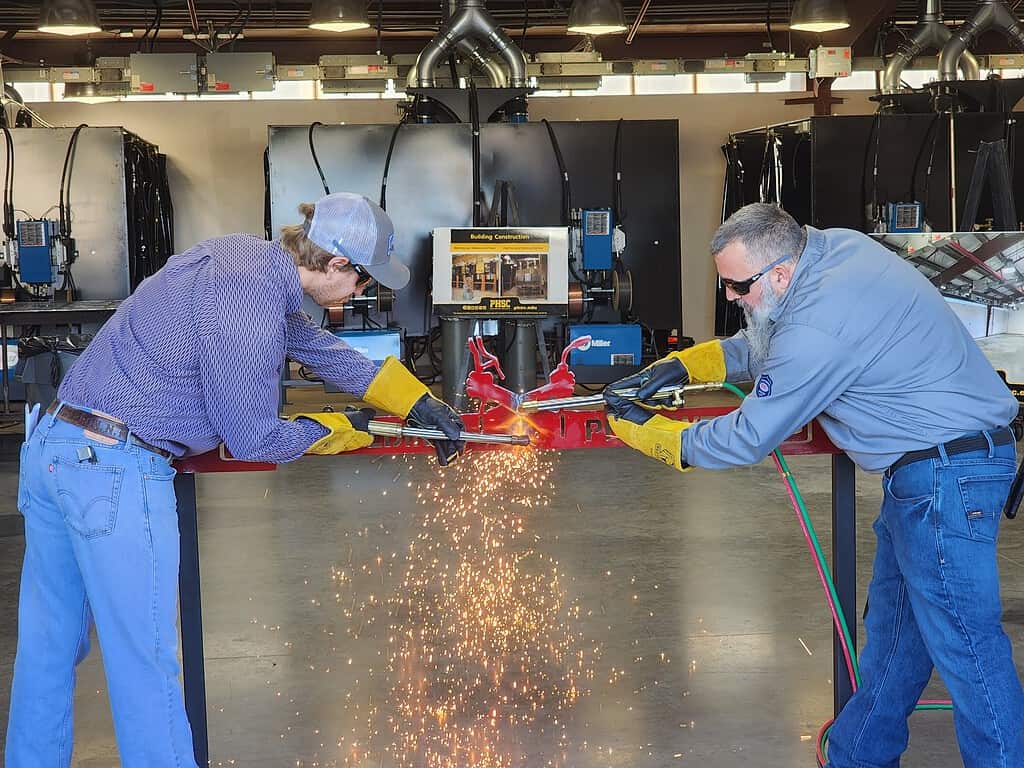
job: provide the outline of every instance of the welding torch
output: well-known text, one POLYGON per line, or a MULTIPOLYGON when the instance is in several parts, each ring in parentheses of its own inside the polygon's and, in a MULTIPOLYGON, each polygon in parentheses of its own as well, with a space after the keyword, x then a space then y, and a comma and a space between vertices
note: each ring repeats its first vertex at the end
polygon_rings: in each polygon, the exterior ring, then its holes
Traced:
MULTIPOLYGON (((567 409, 580 409, 605 405, 603 394, 590 395, 535 401, 527 400, 519 404, 519 411, 530 413, 567 409)), ((688 393, 716 391, 721 390, 724 385, 720 382, 678 385, 661 388, 646 399, 666 408, 681 408, 685 403, 684 395, 688 393)), ((611 390, 614 394, 634 402, 640 402, 637 396, 638 388, 611 390)))
MULTIPOLYGON (((405 424, 375 420, 370 420, 366 431, 372 435, 386 437, 415 438, 427 440, 446 440, 450 439, 441 430, 435 429, 409 426, 405 424)), ((518 435, 481 433, 462 431, 458 440, 467 442, 502 445, 529 446, 530 442, 529 436, 524 434, 518 435)))

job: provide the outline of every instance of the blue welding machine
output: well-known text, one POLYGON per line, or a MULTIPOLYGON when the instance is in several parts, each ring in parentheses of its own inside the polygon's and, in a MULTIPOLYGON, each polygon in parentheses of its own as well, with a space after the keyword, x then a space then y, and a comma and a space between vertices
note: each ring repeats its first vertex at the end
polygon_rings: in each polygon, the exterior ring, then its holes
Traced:
MULTIPOLYGON (((402 341, 400 332, 391 330, 378 330, 352 331, 335 331, 334 335, 343 340, 356 351, 375 362, 383 362, 387 356, 392 356, 402 359, 402 341)), ((329 382, 325 381, 324 386, 325 392, 336 393, 341 391, 329 382)))
POLYGON ((581 229, 582 251, 582 262, 584 270, 610 270, 613 266, 613 229, 612 212, 610 208, 601 209, 586 209, 582 211, 581 229))
POLYGON ((52 258, 54 222, 43 219, 38 220, 19 220, 16 224, 16 237, 18 249, 18 275, 21 282, 27 284, 53 284, 52 258))
POLYGON ((584 336, 591 336, 591 342, 586 347, 571 351, 569 361, 572 368, 579 366, 640 366, 642 352, 642 337, 640 325, 627 324, 588 324, 569 326, 569 342, 584 336))

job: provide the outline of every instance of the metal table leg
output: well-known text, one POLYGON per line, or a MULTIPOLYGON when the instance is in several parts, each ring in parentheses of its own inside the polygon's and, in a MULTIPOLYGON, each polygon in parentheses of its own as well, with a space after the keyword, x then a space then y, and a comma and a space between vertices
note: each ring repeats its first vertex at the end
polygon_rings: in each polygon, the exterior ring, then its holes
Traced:
MULTIPOLYGON (((833 575, 837 594, 851 634, 855 652, 857 642, 856 577, 856 511, 855 464, 846 454, 836 454, 832 460, 832 551, 833 575)), ((833 670, 834 690, 834 712, 837 716, 853 694, 853 688, 849 679, 843 653, 843 638, 834 628, 833 670)))
POLYGON ((208 765, 208 735, 202 621, 195 474, 179 473, 174 482, 177 501, 180 541, 179 591, 184 687, 184 701, 187 715, 191 726, 196 763, 202 768, 208 765))
POLYGON ((10 413, 9 404, 9 382, 8 378, 9 374, 7 328, 6 323, 0 321, 0 344, 3 344, 0 348, 0 360, 2 360, 2 373, 3 379, 2 383, 3 399, 4 406, 3 413, 7 414, 10 413))

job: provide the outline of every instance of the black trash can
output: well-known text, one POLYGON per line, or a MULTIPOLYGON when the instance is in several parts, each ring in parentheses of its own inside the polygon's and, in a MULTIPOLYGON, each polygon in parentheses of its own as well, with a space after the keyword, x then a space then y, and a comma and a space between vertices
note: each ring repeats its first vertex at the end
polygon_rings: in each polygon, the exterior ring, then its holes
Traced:
POLYGON ((47 336, 36 336, 19 339, 18 346, 18 363, 14 376, 24 384, 26 403, 40 403, 45 407, 56 398, 58 389, 63 378, 92 338, 91 334, 85 335, 47 336))

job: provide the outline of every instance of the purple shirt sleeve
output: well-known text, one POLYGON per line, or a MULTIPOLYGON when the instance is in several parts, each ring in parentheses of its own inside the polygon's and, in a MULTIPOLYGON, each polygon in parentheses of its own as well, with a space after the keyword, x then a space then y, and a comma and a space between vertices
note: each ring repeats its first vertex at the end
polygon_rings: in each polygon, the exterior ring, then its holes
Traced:
POLYGON ((380 366, 352 348, 341 339, 315 325, 305 313, 297 312, 288 315, 286 321, 287 356, 308 367, 322 378, 332 383, 344 392, 362 398, 380 366))
POLYGON ((284 361, 286 342, 285 302, 281 290, 271 280, 240 273, 216 275, 215 294, 224 298, 216 307, 216 316, 199 339, 199 359, 204 397, 209 419, 233 456, 241 460, 283 463, 299 458, 315 442, 327 434, 325 428, 311 420, 285 421, 277 417, 280 373, 284 361))

